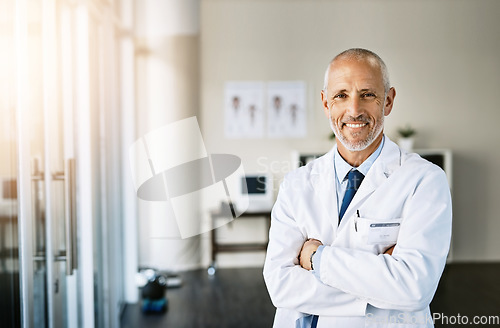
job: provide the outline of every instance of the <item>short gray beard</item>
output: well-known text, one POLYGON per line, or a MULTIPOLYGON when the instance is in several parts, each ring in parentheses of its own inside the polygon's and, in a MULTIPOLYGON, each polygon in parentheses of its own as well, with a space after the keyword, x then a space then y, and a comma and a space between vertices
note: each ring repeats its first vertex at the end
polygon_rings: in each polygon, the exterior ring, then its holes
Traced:
POLYGON ((342 134, 337 128, 337 127, 333 122, 330 107, 329 109, 329 116, 330 126, 336 137, 345 148, 350 151, 360 151, 364 150, 370 146, 377 138, 383 130, 384 123, 385 117, 384 108, 382 111, 382 115, 381 120, 379 120, 377 124, 374 128, 369 134, 366 139, 356 143, 352 143, 348 140, 342 134))

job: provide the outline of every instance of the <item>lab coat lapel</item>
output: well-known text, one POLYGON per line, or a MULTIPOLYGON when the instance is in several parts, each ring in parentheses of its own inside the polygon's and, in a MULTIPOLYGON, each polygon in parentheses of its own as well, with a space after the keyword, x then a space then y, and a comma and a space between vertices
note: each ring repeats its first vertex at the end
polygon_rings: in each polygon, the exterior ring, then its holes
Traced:
POLYGON ((384 146, 381 153, 368 172, 346 211, 339 227, 341 230, 347 223, 348 219, 355 215, 360 206, 381 184, 385 182, 390 175, 401 165, 401 155, 399 147, 386 136, 384 146))
POLYGON ((326 154, 318 159, 317 165, 314 166, 311 172, 311 182, 313 185, 316 199, 319 199, 323 206, 325 214, 327 214, 328 219, 335 227, 334 232, 338 224, 338 211, 336 191, 336 187, 334 169, 333 154, 337 150, 336 145, 326 154))

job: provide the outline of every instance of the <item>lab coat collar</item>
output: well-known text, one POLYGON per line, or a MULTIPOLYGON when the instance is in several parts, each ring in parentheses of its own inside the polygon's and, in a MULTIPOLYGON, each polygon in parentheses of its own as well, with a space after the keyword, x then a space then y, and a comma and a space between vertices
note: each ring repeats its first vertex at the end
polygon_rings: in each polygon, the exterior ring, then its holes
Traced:
POLYGON ((380 154, 382 149, 385 142, 385 137, 384 135, 380 144, 377 148, 361 165, 357 167, 353 167, 342 158, 338 151, 335 151, 333 156, 334 158, 334 166, 339 185, 340 184, 347 179, 347 175, 352 169, 356 169, 365 176, 366 176, 372 165, 380 154))
POLYGON ((398 146, 386 136, 384 145, 381 153, 371 167, 345 213, 340 225, 338 227, 338 208, 335 196, 336 192, 335 176, 334 172, 333 157, 337 149, 337 144, 326 154, 318 159, 317 165, 314 166, 311 171, 311 178, 315 186, 315 192, 322 201, 329 215, 335 231, 340 230, 345 226, 349 218, 353 216, 361 203, 383 183, 386 181, 395 170, 401 166, 401 152, 398 146))

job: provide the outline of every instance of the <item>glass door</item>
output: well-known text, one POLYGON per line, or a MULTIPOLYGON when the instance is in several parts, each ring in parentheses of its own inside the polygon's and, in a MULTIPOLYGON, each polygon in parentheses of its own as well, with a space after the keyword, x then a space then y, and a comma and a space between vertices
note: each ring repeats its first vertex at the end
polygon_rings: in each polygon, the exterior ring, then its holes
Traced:
POLYGON ((123 213, 121 209, 122 174, 120 91, 119 39, 124 37, 117 14, 121 2, 104 0, 2 0, 0 4, 0 149, 2 156, 0 163, 0 313, 10 321, 0 323, 2 327, 119 327, 119 317, 123 304, 123 213))
POLYGON ((64 22, 56 1, 15 0, 2 2, 7 37, 2 39, 2 53, 7 52, 6 76, 2 81, 7 81, 0 91, 5 96, 2 111, 3 122, 9 125, 9 131, 5 133, 6 141, 1 145, 14 151, 6 152, 11 156, 8 162, 15 164, 3 170, 10 180, 17 190, 10 205, 18 211, 12 210, 9 225, 13 259, 19 264, 13 268, 13 278, 17 273, 19 283, 18 302, 11 303, 19 313, 19 321, 23 327, 67 327, 71 325, 69 314, 78 316, 74 302, 76 287, 74 275, 77 263, 76 256, 75 181, 74 177, 72 108, 65 105, 62 95, 67 86, 62 85, 66 67, 59 64, 64 45, 60 36, 64 22))

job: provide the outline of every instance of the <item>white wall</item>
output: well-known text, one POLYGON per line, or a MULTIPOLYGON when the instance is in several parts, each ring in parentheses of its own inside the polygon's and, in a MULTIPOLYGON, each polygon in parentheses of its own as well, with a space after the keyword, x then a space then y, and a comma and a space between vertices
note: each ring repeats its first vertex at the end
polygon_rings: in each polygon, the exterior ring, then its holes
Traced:
MULTIPOLYGON (((321 109, 320 92, 324 70, 329 60, 340 51, 352 47, 364 47, 375 51, 386 61, 397 93, 394 110, 386 122, 386 133, 394 138, 397 127, 410 123, 418 130, 416 148, 451 148, 454 154, 454 261, 483 261, 500 260, 500 222, 497 218, 500 208, 495 186, 500 185, 500 156, 497 145, 500 140, 500 130, 496 126, 500 118, 497 102, 498 87, 500 83, 500 38, 499 1, 491 0, 470 1, 360 0, 355 1, 299 0, 201 0, 201 104, 202 128, 208 151, 212 153, 232 153, 242 157, 246 171, 262 170, 260 163, 273 163, 273 172, 281 179, 290 166, 290 153, 293 149, 304 151, 327 151, 332 144, 326 139, 330 131, 321 109), (223 85, 228 80, 304 80, 308 87, 308 137, 303 139, 289 139, 227 140, 223 134, 223 85)), ((221 266, 237 263, 261 264, 264 256, 241 254, 221 257, 221 266)), ((262 227, 249 229, 244 233, 262 236, 262 227)), ((209 250, 205 248, 205 261, 209 250)))

